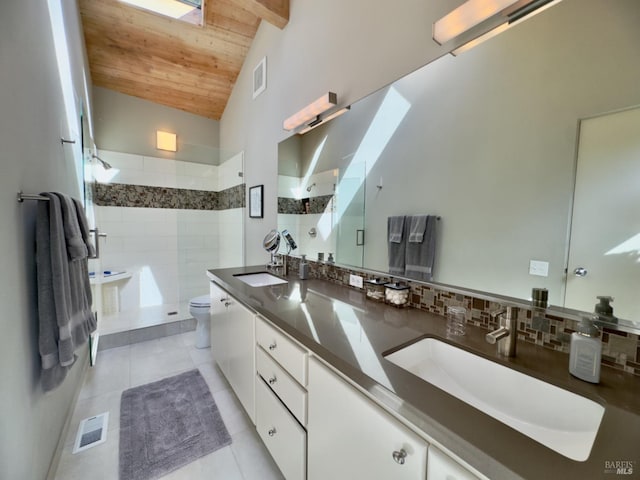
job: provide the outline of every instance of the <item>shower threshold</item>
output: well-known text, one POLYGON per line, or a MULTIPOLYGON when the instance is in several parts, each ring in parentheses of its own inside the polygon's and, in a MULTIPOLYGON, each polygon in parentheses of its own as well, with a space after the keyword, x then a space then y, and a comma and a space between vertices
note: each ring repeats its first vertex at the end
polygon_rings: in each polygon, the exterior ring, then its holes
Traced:
POLYGON ((108 315, 98 320, 98 329, 100 333, 99 351, 182 333, 195 330, 196 321, 189 312, 189 302, 183 302, 178 304, 167 304, 144 307, 133 310, 127 310, 108 315))

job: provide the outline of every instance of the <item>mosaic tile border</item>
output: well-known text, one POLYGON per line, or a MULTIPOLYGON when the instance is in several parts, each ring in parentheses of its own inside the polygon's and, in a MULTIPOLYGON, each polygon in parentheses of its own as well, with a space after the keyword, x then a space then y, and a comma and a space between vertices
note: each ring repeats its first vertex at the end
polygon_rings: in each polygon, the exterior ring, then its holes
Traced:
POLYGON ((329 203, 334 197, 333 195, 325 195, 323 196, 312 197, 305 199, 297 199, 282 197, 278 197, 278 214, 320 214, 324 213, 329 203), (305 204, 305 200, 309 200, 309 211, 306 211, 305 204))
MULTIPOLYGON (((464 306, 467 310, 467 322, 490 331, 498 327, 496 321, 489 313, 500 307, 499 303, 434 287, 417 282, 408 281, 411 288, 410 305, 415 308, 444 316, 450 306, 464 306)), ((569 354, 570 348, 570 336, 575 330, 578 321, 557 316, 542 309, 531 309, 519 308, 518 313, 518 337, 520 341, 525 341, 541 347, 569 354)), ((602 364, 629 373, 640 376, 640 335, 604 328, 601 336, 603 345, 602 356, 602 364)), ((352 273, 362 276, 367 280, 381 276, 373 273, 309 260, 309 277, 324 279, 352 289, 361 290, 349 285, 349 277, 352 273)), ((288 267, 291 272, 298 272, 300 258, 288 256, 288 267)))
POLYGON ((96 183, 94 187, 94 201, 96 205, 105 206, 176 209, 209 210, 224 210, 245 207, 246 189, 246 184, 243 183, 219 192, 176 188, 112 183, 108 184, 96 183))

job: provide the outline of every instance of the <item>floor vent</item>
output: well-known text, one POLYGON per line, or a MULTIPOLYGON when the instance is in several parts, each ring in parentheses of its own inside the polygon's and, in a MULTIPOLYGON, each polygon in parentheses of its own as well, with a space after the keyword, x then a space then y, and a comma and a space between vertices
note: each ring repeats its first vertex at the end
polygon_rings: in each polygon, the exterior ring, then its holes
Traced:
POLYGON ((80 423, 74 446, 73 454, 80 452, 105 442, 107 437, 109 411, 96 416, 90 417, 83 420, 80 423))

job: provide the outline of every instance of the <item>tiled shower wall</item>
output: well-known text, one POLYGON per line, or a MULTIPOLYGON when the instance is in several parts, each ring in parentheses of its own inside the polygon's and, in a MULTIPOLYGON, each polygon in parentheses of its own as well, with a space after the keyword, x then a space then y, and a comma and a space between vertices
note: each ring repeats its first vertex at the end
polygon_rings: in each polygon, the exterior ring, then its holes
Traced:
MULTIPOLYGON (((496 310, 500 305, 485 299, 456 293, 418 282, 408 282, 411 287, 411 306, 440 315, 446 315, 449 306, 464 306, 467 310, 467 321, 477 326, 490 330, 497 328, 496 320, 491 317, 490 312, 496 310)), ((518 315, 518 339, 546 348, 569 353, 570 334, 574 332, 577 324, 575 320, 560 317, 544 310, 537 310, 520 308, 518 315)), ((602 363, 616 369, 640 376, 640 335, 603 328, 601 337, 603 344, 602 363)), ((362 275, 365 280, 381 276, 370 273, 338 266, 323 264, 309 260, 309 276, 315 278, 321 278, 349 287, 349 274, 362 275)), ((297 272, 299 267, 299 258, 289 255, 288 262, 290 272, 297 272)))
POLYGON ((236 156, 219 166, 177 161, 101 150, 97 155, 114 167, 106 171, 97 166, 98 183, 95 190, 96 221, 101 232, 107 233, 107 238, 101 241, 101 266, 94 262, 92 269, 132 272, 133 277, 120 283, 120 310, 129 310, 150 305, 179 303, 208 293, 207 269, 243 264, 242 222, 245 197, 243 179, 237 174, 242 171, 242 155, 236 156))
POLYGON ((335 187, 337 180, 337 170, 330 170, 312 175, 307 179, 282 175, 278 175, 278 216, 277 223, 280 230, 289 229, 299 248, 293 254, 305 254, 310 257, 317 257, 318 252, 335 252, 336 244, 336 230, 333 226, 335 209, 334 200, 335 187), (302 199, 309 199, 309 206, 307 211, 302 199), (316 232, 315 236, 309 234, 313 228, 316 232), (314 184, 309 192, 306 188, 314 184))

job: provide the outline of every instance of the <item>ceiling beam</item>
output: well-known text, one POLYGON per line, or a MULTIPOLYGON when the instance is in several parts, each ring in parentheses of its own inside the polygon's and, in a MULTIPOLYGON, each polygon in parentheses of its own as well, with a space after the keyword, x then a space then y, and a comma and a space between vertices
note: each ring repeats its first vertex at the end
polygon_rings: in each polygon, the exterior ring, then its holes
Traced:
POLYGON ((289 23, 289 0, 235 0, 238 5, 252 12, 257 16, 277 27, 282 29, 289 23))

